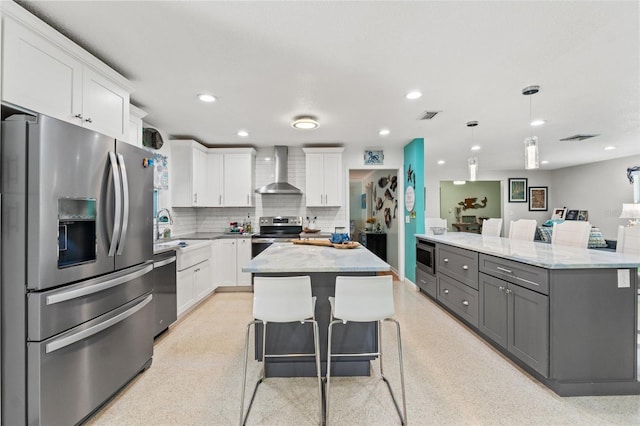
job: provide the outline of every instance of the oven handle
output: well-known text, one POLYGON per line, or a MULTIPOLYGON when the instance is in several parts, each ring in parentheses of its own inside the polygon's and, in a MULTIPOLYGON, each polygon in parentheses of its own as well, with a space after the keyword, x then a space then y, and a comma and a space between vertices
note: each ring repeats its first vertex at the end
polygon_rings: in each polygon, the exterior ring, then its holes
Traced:
POLYGON ((88 338, 98 333, 119 323, 137 312, 151 302, 153 296, 150 294, 141 302, 129 309, 107 320, 79 332, 55 340, 45 345, 45 352, 50 353, 56 351, 80 341, 88 338))

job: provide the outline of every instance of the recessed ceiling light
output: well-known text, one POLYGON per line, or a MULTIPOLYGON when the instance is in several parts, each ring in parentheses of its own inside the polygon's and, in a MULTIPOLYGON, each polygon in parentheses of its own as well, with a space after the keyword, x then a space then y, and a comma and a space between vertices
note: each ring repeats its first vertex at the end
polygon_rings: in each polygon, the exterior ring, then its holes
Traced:
POLYGON ((437 163, 439 165, 444 165, 445 163, 445 161, 443 160, 438 160, 437 163))
POLYGON ((545 120, 539 119, 531 121, 530 125, 533 126, 539 126, 545 124, 545 120))
POLYGON ((614 146, 608 146, 604 147, 604 150, 614 150, 617 148, 614 146))
POLYGON ((299 129, 316 129, 319 125, 315 118, 311 116, 299 116, 295 118, 293 124, 292 122, 292 127, 299 129))
POLYGON ((388 129, 383 129, 379 130, 378 134, 381 136, 385 136, 390 134, 390 130, 388 129))
POLYGON ((472 152, 473 151, 477 151, 481 149, 481 147, 479 145, 475 145, 471 147, 472 152))
POLYGON ((418 91, 411 91, 405 95, 406 98, 410 100, 414 100, 420 98, 422 95, 422 93, 418 91))
POLYGON ((462 185, 466 184, 466 181, 462 180, 460 181, 453 181, 453 184, 456 185, 462 185))
POLYGON ((207 102, 209 103, 214 102, 216 101, 216 97, 210 94, 199 94, 197 98, 203 102, 207 102))
POLYGON ((247 131, 243 130, 239 130, 237 133, 238 136, 242 137, 246 137, 250 134, 247 131))
POLYGON ((539 163, 542 164, 549 164, 549 161, 547 160, 543 160, 539 163))

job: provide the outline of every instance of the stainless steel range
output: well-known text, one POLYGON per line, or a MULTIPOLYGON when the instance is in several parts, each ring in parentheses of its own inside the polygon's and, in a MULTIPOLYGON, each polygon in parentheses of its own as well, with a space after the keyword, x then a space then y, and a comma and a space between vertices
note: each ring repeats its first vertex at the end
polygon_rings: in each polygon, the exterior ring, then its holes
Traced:
POLYGON ((293 239, 299 239, 299 236, 302 231, 302 217, 284 216, 273 216, 271 217, 260 217, 259 222, 259 233, 252 237, 252 258, 256 256, 267 248, 272 244, 276 242, 284 242, 293 239))

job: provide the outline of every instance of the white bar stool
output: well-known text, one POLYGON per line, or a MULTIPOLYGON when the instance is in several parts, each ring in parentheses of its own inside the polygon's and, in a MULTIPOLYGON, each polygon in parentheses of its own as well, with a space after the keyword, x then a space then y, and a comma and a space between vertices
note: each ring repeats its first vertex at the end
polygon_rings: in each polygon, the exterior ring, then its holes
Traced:
POLYGON ((329 421, 330 383, 331 361, 332 357, 364 356, 379 356, 381 377, 386 383, 402 424, 407 425, 406 403, 400 328, 398 321, 392 318, 394 314, 394 305, 392 275, 384 276, 336 276, 335 297, 329 297, 331 308, 331 319, 328 329, 328 346, 326 384, 326 405, 325 412, 327 425, 329 421), (332 336, 332 329, 335 324, 342 323, 378 321, 378 352, 349 354, 342 353, 332 354, 331 350, 332 336), (400 375, 403 407, 401 411, 389 382, 383 372, 381 331, 383 321, 390 321, 396 323, 400 375))
POLYGON ((293 277, 254 277, 254 293, 253 314, 254 320, 248 324, 246 333, 241 400, 240 425, 244 425, 246 421, 259 386, 265 378, 265 363, 267 358, 301 356, 315 356, 318 382, 318 402, 319 424, 323 423, 322 406, 322 384, 321 377, 318 324, 314 316, 316 298, 312 296, 310 276, 295 276, 293 277), (286 354, 272 355, 266 354, 266 331, 268 322, 283 323, 299 321, 301 323, 313 323, 314 346, 315 352, 311 354, 286 354), (259 323, 263 324, 262 347, 262 366, 261 375, 255 386, 249 405, 245 414, 244 403, 246 383, 249 337, 250 327, 259 323))

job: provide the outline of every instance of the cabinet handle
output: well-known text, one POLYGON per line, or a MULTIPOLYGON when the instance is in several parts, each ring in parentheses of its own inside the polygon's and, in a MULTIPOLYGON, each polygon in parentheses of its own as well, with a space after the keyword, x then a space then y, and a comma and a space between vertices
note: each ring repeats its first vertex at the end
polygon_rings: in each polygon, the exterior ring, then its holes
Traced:
POLYGON ((469 306, 469 302, 467 300, 463 300, 462 303, 464 306, 469 306))
POLYGON ((499 291, 504 291, 505 289, 505 287, 503 286, 499 286, 499 291))
POLYGON ((76 114, 74 117, 79 119, 82 120, 83 118, 82 114, 76 114))
POLYGON ((251 196, 247 195, 247 205, 249 205, 250 201, 249 199, 250 197, 251 196))
POLYGON ((197 193, 194 193, 194 203, 197 203, 197 193))
POLYGON ((463 270, 467 270, 470 268, 466 265, 463 265, 462 268, 463 270))
POLYGON ((92 119, 91 118, 87 118, 83 121, 90 123, 92 123, 92 119))
POLYGON ((449 259, 448 258, 444 258, 443 261, 444 263, 448 263, 449 261, 449 259))
POLYGON ((512 293, 512 290, 508 289, 505 290, 506 294, 508 294, 512 293))
POLYGON ((444 289, 443 292, 445 294, 449 294, 449 290, 448 289, 444 289))
POLYGON ((222 197, 223 196, 219 195, 219 205, 222 205, 222 197))
POLYGON ((504 272, 511 274, 513 273, 512 270, 509 270, 505 268, 500 267, 496 267, 496 269, 497 269, 504 272))
POLYGON ((421 283, 426 284, 426 281, 422 280, 419 280, 421 283))

